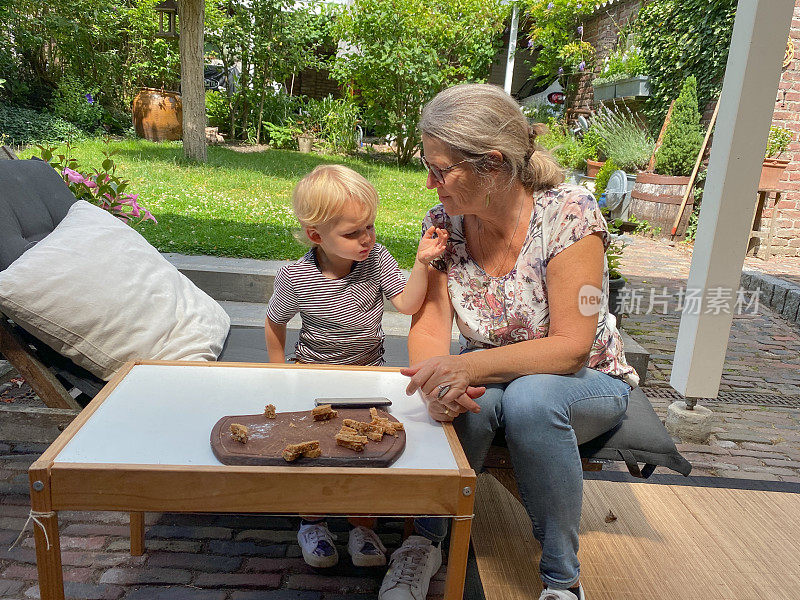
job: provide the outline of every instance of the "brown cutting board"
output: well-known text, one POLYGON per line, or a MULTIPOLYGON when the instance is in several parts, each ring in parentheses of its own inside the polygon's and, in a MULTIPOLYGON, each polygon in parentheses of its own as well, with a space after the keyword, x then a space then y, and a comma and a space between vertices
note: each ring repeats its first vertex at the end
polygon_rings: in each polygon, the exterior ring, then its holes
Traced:
MULTIPOLYGON (((262 415, 243 415, 222 417, 214 426, 211 433, 211 446, 216 457, 225 465, 321 466, 358 467, 388 467, 401 455, 405 446, 406 435, 404 430, 399 430, 396 437, 385 434, 380 442, 369 440, 362 453, 337 445, 334 438, 346 418, 369 423, 371 419, 368 408, 338 408, 338 417, 325 421, 314 421, 309 411, 278 413, 275 419, 268 419, 262 415), (283 459, 282 452, 288 444, 304 442, 319 439, 322 456, 315 458, 300 457, 296 461, 288 462, 283 459), (249 428, 249 438, 246 444, 233 440, 230 434, 230 426, 233 422, 249 428)), ((379 409, 378 414, 396 422, 396 418, 379 409)))

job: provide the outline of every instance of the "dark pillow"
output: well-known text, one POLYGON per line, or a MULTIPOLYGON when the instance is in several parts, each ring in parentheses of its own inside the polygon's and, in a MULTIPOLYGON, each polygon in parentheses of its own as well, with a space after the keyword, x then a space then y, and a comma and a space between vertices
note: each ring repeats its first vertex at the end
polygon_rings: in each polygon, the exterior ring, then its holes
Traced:
POLYGON ((647 478, 657 466, 665 466, 687 477, 692 469, 691 464, 678 452, 674 442, 655 412, 648 398, 640 388, 635 388, 630 392, 628 408, 624 419, 618 426, 602 435, 581 445, 580 449, 581 457, 624 461, 632 475, 647 478), (644 467, 640 469, 638 463, 643 463, 644 467))
POLYGON ((0 160, 0 242, 0 270, 4 270, 29 248, 49 234, 65 216, 69 208, 76 200, 74 196, 56 171, 48 164, 39 160, 0 160))

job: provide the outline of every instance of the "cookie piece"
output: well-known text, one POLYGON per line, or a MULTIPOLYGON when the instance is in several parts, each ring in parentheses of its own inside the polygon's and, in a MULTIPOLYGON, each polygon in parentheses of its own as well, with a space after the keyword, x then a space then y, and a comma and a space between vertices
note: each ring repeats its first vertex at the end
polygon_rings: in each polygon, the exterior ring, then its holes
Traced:
POLYGON ((295 444, 290 444, 286 446, 282 454, 283 458, 288 462, 292 462, 302 456, 309 458, 315 458, 321 456, 321 451, 318 439, 295 444))
POLYGON ((276 417, 276 409, 274 405, 272 404, 267 404, 265 407, 264 412, 264 416, 269 419, 275 419, 276 417))
POLYGON ((356 421, 352 419, 344 419, 343 421, 344 425, 357 431, 359 434, 364 435, 370 440, 379 442, 382 441, 383 433, 383 428, 375 424, 356 421))
POLYGON ((321 405, 314 408, 311 411, 312 416, 315 421, 329 420, 338 416, 338 411, 332 409, 330 403, 325 405, 321 405))
POLYGON ((335 437, 337 445, 345 447, 358 452, 362 452, 368 440, 369 439, 365 436, 343 432, 340 431, 335 437))
POLYGON ((234 423, 230 425, 230 432, 232 439, 241 443, 247 443, 249 434, 249 430, 246 426, 239 424, 234 423))

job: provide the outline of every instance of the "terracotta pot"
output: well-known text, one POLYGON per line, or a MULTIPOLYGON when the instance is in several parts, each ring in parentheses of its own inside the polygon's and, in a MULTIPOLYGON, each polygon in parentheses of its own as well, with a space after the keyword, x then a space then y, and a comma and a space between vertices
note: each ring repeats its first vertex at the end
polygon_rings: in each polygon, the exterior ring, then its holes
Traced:
MULTIPOLYGON (((661 175, 642 171, 638 174, 631 194, 630 213, 636 216, 638 220, 646 220, 652 226, 661 228, 660 236, 664 237, 669 236, 675 219, 679 211, 683 196, 690 181, 690 177, 661 175)), ((690 194, 675 235, 682 236, 688 223, 693 208, 694 198, 690 194)))
POLYGON ((787 167, 789 163, 788 159, 765 158, 762 164, 762 169, 758 188, 770 190, 778 188, 778 183, 784 171, 787 167))
POLYGON ((143 88, 134 98, 132 108, 134 128, 138 136, 151 141, 181 140, 182 136, 182 101, 179 93, 149 88, 143 88))
POLYGON ((586 173, 587 177, 592 177, 592 178, 596 177, 600 169, 605 163, 605 161, 596 161, 587 159, 587 164, 586 173))

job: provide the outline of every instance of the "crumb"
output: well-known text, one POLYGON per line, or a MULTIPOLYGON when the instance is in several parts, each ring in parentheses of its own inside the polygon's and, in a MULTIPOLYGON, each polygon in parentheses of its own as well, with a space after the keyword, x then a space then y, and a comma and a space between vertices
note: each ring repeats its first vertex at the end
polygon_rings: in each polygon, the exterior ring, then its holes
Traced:
POLYGON ((357 452, 361 452, 369 439, 365 436, 349 433, 339 432, 335 437, 337 445, 351 449, 357 452))
POLYGON ((334 418, 338 416, 338 411, 332 409, 331 404, 321 405, 314 408, 311 411, 312 416, 315 421, 319 421, 328 420, 334 418))
POLYGON ((289 427, 295 427, 296 429, 297 425, 294 422, 290 422, 289 425, 289 427))
POLYGON ((241 443, 245 444, 248 440, 249 431, 247 427, 243 425, 234 423, 230 425, 230 431, 232 439, 241 443))
POLYGON ((612 510, 609 510, 608 514, 606 515, 605 520, 606 523, 610 523, 617 520, 617 518, 615 514, 614 514, 612 510))
POLYGON ((265 407, 264 412, 264 416, 269 419, 275 419, 276 417, 276 411, 275 406, 271 404, 267 404, 265 407))

